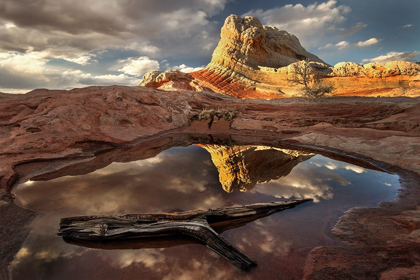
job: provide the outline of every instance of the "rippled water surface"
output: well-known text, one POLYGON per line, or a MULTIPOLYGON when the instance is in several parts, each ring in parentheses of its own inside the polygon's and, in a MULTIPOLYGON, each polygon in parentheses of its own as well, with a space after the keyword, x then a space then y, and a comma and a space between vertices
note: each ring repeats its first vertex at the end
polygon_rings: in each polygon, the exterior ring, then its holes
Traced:
POLYGON ((292 151, 284 151, 262 147, 223 151, 218 147, 203 147, 194 146, 171 148, 153 158, 126 163, 115 163, 86 175, 63 177, 49 181, 30 181, 17 187, 15 192, 23 206, 40 214, 30 226, 32 230, 12 264, 12 279, 235 279, 301 279, 306 258, 310 250, 318 246, 333 245, 339 242, 331 233, 331 228, 345 211, 354 206, 374 206, 381 201, 389 201, 395 198, 399 185, 397 176, 367 169, 317 155, 292 151), (314 202, 305 203, 293 209, 277 213, 250 223, 245 226, 223 232, 222 236, 257 262, 258 266, 249 272, 243 272, 221 257, 200 244, 188 244, 184 245, 168 244, 159 248, 112 250, 94 249, 68 244, 55 235, 61 218, 78 215, 135 213, 190 210, 200 208, 212 208, 235 204, 266 202, 291 198, 313 198, 314 202))

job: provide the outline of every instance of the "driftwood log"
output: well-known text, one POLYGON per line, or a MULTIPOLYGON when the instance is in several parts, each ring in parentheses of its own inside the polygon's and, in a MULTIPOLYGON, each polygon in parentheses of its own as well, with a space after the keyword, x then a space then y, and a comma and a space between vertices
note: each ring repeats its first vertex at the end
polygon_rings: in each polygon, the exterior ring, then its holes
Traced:
POLYGON ((130 240, 141 240, 161 238, 171 238, 178 236, 184 236, 195 239, 228 260, 236 266, 246 270, 257 264, 241 252, 218 234, 224 230, 234 228, 277 212, 292 208, 311 199, 283 201, 276 202, 241 205, 204 210, 196 210, 181 212, 169 213, 132 214, 113 216, 85 216, 62 218, 57 236, 62 236, 66 242, 88 247, 101 248, 107 248, 106 244, 114 244, 110 248, 119 248, 115 244, 123 243, 130 240))

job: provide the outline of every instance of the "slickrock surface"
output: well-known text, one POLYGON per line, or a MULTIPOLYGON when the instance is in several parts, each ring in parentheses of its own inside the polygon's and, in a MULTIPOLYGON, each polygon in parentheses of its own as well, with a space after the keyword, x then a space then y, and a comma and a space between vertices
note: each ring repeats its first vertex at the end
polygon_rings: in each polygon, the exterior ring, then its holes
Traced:
POLYGON ((297 164, 312 157, 314 154, 290 150, 264 146, 233 146, 213 145, 200 145, 210 153, 213 163, 219 171, 219 180, 224 190, 229 193, 237 190, 244 192, 251 190, 257 184, 262 183, 266 183, 272 180, 287 176, 297 164))
POLYGON ((370 63, 363 66, 353 62, 341 62, 332 67, 316 56, 306 51, 301 45, 297 37, 283 30, 279 30, 274 27, 262 25, 258 19, 250 16, 243 18, 232 14, 226 20, 221 30, 221 38, 213 53, 211 61, 204 69, 188 74, 182 79, 176 76, 171 75, 171 71, 160 74, 169 77, 165 79, 147 73, 139 85, 167 89, 192 89, 198 91, 209 89, 213 91, 241 98, 257 98, 270 99, 292 97, 300 94, 299 88, 289 82, 292 65, 302 60, 308 59, 312 61, 313 70, 335 86, 334 96, 404 96, 415 97, 420 96, 420 64, 404 61, 394 61, 386 63, 370 63))
POLYGON ((335 227, 334 232, 349 243, 336 247, 314 249, 309 257, 305 270, 306 279, 379 279, 391 279, 396 275, 416 275, 420 262, 419 253, 420 207, 420 98, 375 98, 345 97, 318 99, 243 100, 215 93, 187 91, 164 91, 142 87, 109 86, 105 87, 91 87, 66 91, 37 90, 25 95, 1 95, 0 100, 0 179, 2 200, 0 204, 0 218, 1 232, 13 232, 0 235, 2 258, 7 260, 1 268, 1 277, 7 274, 5 265, 19 248, 15 243, 12 250, 6 252, 3 248, 11 248, 11 240, 23 242, 25 225, 33 218, 33 214, 10 204, 10 192, 15 185, 31 179, 47 179, 70 174, 83 174, 107 165, 113 161, 146 158, 174 145, 184 145, 203 142, 199 136, 218 135, 234 144, 247 145, 267 145, 280 148, 304 148, 308 153, 316 152, 344 160, 362 159, 378 167, 395 172, 401 176, 403 189, 395 202, 381 204, 378 208, 362 208, 350 210, 335 227), (196 121, 194 116, 209 108, 217 110, 229 109, 235 112, 233 120, 196 121), (10 223, 10 215, 20 218, 22 222, 10 223), (21 230, 23 234, 20 238, 12 234, 21 230), (11 209, 13 213, 6 214, 9 218, 2 214, 11 209), (259 141, 246 140, 258 136, 259 141))

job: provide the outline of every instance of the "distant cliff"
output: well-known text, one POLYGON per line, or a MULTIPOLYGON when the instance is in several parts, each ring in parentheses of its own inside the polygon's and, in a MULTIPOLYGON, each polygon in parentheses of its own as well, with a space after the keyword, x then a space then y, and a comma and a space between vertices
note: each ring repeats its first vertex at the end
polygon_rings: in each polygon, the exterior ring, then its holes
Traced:
POLYGON ((270 99, 296 96, 299 92, 299 88, 287 82, 294 64, 305 59, 310 59, 312 69, 333 84, 336 88, 335 96, 420 96, 420 64, 404 61, 396 61, 385 63, 373 63, 362 65, 352 62, 343 62, 330 66, 316 56, 306 51, 301 45, 297 37, 283 30, 279 30, 274 27, 262 25, 258 19, 250 16, 243 18, 232 14, 226 20, 221 30, 221 39, 213 53, 211 61, 204 69, 187 74, 179 71, 154 71, 145 75, 139 85, 167 90, 186 89, 197 91, 213 91, 241 98, 261 98, 270 99))

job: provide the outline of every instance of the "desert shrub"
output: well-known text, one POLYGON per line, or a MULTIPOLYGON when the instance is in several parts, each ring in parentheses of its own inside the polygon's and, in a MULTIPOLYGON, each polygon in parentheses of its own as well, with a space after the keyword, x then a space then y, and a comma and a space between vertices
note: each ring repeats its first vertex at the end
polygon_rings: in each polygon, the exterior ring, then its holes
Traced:
POLYGON ((310 64, 310 59, 305 60, 292 65, 292 70, 290 75, 289 82, 296 85, 301 86, 300 92, 303 97, 317 98, 324 97, 334 92, 335 88, 332 84, 326 81, 320 77, 318 73, 315 73, 310 64))
POLYGON ((224 119, 228 121, 232 121, 235 117, 236 115, 234 111, 227 109, 219 109, 205 108, 200 112, 192 117, 193 120, 200 120, 198 121, 210 120, 214 121, 215 120, 224 119))

